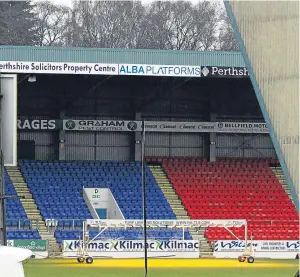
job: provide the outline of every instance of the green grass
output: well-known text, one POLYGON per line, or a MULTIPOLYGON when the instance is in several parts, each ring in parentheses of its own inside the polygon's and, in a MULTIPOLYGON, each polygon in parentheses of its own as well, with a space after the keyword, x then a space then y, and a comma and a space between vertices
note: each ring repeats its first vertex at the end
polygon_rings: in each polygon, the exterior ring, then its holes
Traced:
MULTIPOLYGON (((75 267, 71 266, 67 263, 63 263, 53 260, 53 262, 48 260, 32 260, 24 265, 26 277, 141 277, 145 275, 143 269, 105 268, 94 267, 84 264, 81 266, 75 267)), ((254 268, 199 268, 195 269, 177 268, 160 269, 154 268, 149 268, 149 277, 192 277, 196 276, 203 277, 219 277, 217 276, 227 277, 294 277, 298 267, 298 261, 275 261, 281 263, 288 263, 293 266, 286 268, 254 268)))

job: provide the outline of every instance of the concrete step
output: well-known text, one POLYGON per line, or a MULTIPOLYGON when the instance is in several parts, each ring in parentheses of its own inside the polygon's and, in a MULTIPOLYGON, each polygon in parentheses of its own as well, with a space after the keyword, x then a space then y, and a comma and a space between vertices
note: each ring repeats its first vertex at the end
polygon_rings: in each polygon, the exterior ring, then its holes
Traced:
POLYGON ((41 216, 39 211, 30 211, 32 210, 26 212, 28 216, 28 218, 32 218, 36 220, 40 219, 41 217, 39 216, 41 216))
POLYGON ((40 211, 28 211, 27 213, 28 219, 36 221, 42 221, 42 218, 40 213, 38 212, 40 211))
POLYGON ((181 205, 182 205, 181 201, 178 199, 168 199, 166 200, 170 203, 169 204, 173 206, 174 204, 174 206, 181 205))
POLYGON ((11 181, 14 183, 19 183, 24 182, 24 181, 23 177, 10 177, 11 181))
POLYGON ((171 185, 172 186, 171 182, 167 179, 165 180, 158 180, 156 179, 158 184, 161 186, 162 185, 171 185))
POLYGON ((25 181, 25 180, 20 181, 22 182, 16 182, 14 183, 14 187, 23 186, 27 187, 27 185, 25 181))
POLYGON ((175 213, 176 217, 181 216, 188 216, 188 213, 185 211, 180 212, 176 212, 174 210, 174 214, 175 213))
POLYGON ((190 217, 187 215, 178 215, 175 217, 179 220, 190 220, 190 217))
POLYGON ((31 193, 28 188, 17 188, 15 189, 17 193, 30 194, 31 194, 31 193))
POLYGON ((171 205, 173 210, 174 209, 179 210, 180 209, 184 209, 185 210, 182 204, 180 203, 182 202, 178 202, 176 203, 172 203, 171 205))
POLYGON ((23 177, 21 172, 19 170, 15 169, 13 170, 8 170, 7 172, 9 173, 10 177, 21 177, 19 176, 23 177))
POLYGON ((167 183, 161 184, 160 182, 159 186, 161 189, 166 188, 170 188, 174 189, 172 184, 171 183, 167 183))
POLYGON ((165 195, 167 199, 167 200, 172 201, 173 201, 172 203, 176 204, 178 201, 181 205, 182 203, 179 197, 176 193, 173 194, 171 194, 165 195))
POLYGON ((32 194, 27 194, 29 193, 25 194, 27 193, 24 194, 22 193, 18 193, 18 196, 20 196, 24 197, 22 200, 26 199, 33 200, 33 198, 32 194))
POLYGON ((173 187, 169 186, 170 187, 163 187, 160 189, 164 192, 170 192, 175 193, 175 191, 173 187))

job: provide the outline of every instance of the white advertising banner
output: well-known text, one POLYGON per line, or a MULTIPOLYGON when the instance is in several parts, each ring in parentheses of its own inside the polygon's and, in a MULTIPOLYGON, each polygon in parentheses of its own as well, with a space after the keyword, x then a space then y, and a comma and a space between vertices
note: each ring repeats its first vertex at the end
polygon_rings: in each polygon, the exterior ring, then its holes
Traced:
POLYGON ((134 121, 112 120, 73 120, 69 119, 67 120, 63 120, 63 128, 64 130, 75 131, 134 131, 141 130, 142 126, 142 122, 140 121, 134 121))
MULTIPOLYGON (((246 225, 246 220, 231 220, 226 220, 147 220, 146 223, 148 227, 163 227, 182 228, 209 227, 240 227, 246 225)), ((99 226, 100 228, 111 227, 142 227, 145 221, 141 220, 107 220, 87 219, 87 225, 94 226, 99 226)))
MULTIPOLYGON (((268 129, 265 123, 255 123, 233 122, 181 122, 159 121, 145 121, 145 128, 147 132, 182 132, 201 133, 205 132, 208 133, 212 132, 223 133, 268 133, 268 129)), ((67 119, 63 121, 63 129, 71 131, 142 131, 142 121, 134 121, 112 120, 77 120, 67 119)))
POLYGON ((138 64, 119 64, 119 75, 128 75, 151 76, 158 76, 179 77, 201 77, 201 66, 176 65, 158 65, 138 64))
MULTIPOLYGON (((266 258, 291 259, 294 259, 300 250, 299 241, 252 241, 253 254, 255 257, 266 258)), ((218 258, 236 258, 240 255, 244 253, 245 249, 245 241, 226 241, 222 240, 214 242, 214 256, 218 258)), ((251 242, 248 242, 248 249, 250 249, 251 242)))
POLYGON ((269 133, 269 131, 265 123, 261 123, 257 122, 256 123, 238 122, 216 122, 216 132, 227 133, 269 133))
POLYGON ((145 127, 146 131, 151 132, 215 132, 216 130, 216 123, 214 122, 180 122, 160 121, 146 121, 145 123, 145 127))
POLYGON ((133 64, 99 63, 84 63, 62 62, 54 62, 42 61, 38 62, 18 61, 0 61, 0 72, 7 73, 38 73, 61 74, 74 74, 97 75, 125 75, 144 76, 189 77, 207 77, 244 78, 250 76, 246 67, 221 67, 217 66, 185 65, 169 65, 147 64, 133 64))
POLYGON ((37 73, 60 74, 73 74, 96 75, 118 75, 118 64, 89 63, 81 63, 63 62, 65 63, 57 62, 32 62, 10 61, 0 61, 0 72, 5 73, 37 73))
MULTIPOLYGON (((126 258, 139 258, 143 257, 144 253, 144 240, 98 240, 92 242, 88 244, 88 253, 94 257, 126 258)), ((148 240, 147 244, 146 244, 149 255, 149 257, 190 258, 195 258, 199 257, 199 241, 193 240, 174 240, 168 241, 152 240, 148 240)), ((77 251, 80 247, 80 242, 77 240, 64 240, 63 243, 63 255, 66 257, 71 257, 76 256, 77 251)))

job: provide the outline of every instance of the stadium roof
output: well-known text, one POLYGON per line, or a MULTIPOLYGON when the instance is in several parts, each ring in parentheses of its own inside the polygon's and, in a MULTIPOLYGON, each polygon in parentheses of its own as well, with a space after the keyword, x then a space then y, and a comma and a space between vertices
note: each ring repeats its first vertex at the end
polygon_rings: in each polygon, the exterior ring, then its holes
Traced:
POLYGON ((86 48, 68 48, 46 47, 16 46, 0 46, 0 61, 47 62, 62 62, 95 63, 113 63, 148 64, 171 65, 188 65, 207 66, 246 67, 242 56, 240 52, 202 51, 189 51, 167 50, 150 50, 128 49, 108 49, 86 48))

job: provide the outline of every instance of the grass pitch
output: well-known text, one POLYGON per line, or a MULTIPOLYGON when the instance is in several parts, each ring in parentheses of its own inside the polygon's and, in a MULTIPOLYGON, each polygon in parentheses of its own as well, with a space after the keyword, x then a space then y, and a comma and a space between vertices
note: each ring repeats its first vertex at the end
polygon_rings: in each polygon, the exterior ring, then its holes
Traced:
MULTIPOLYGON (((215 277, 219 276, 226 277, 251 277, 255 276, 260 277, 293 277, 298 269, 298 260, 256 260, 254 264, 240 263, 235 260, 221 260, 217 259, 211 260, 169 260, 165 259, 163 260, 153 259, 149 261, 149 268, 148 277, 215 277)), ((119 260, 103 260, 99 259, 94 261, 93 265, 83 264, 78 264, 74 259, 60 259, 54 260, 49 259, 45 260, 31 260, 24 265, 26 277, 117 277, 144 277, 143 260, 129 260, 125 259, 119 260)))

